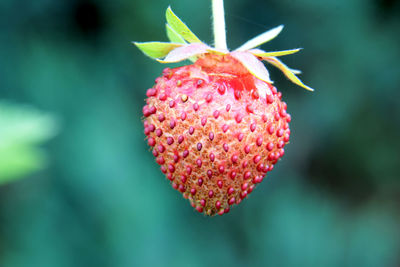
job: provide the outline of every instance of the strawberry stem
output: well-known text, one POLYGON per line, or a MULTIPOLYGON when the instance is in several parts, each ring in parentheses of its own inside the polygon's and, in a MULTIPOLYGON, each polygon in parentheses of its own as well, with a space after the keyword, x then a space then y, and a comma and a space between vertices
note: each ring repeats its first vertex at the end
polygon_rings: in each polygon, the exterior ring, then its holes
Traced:
POLYGON ((223 0, 212 0, 213 21, 214 35, 215 48, 227 50, 226 35, 225 23, 224 12, 223 0))

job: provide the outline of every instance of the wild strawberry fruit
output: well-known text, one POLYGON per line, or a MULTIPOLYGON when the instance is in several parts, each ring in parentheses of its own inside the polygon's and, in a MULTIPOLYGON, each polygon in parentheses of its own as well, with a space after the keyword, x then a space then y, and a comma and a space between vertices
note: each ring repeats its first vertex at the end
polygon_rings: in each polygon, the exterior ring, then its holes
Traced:
MULTIPOLYGON (((285 153, 284 147, 289 141, 290 133, 289 124, 291 117, 287 112, 287 104, 281 100, 282 95, 272 84, 268 72, 260 60, 264 60, 281 69, 290 80, 309 90, 313 90, 302 83, 295 75, 297 71, 290 69, 275 57, 297 52, 299 49, 274 52, 266 52, 254 48, 278 35, 283 28, 280 26, 251 40, 235 51, 229 52, 223 44, 216 48, 211 48, 200 41, 168 7, 167 12, 167 33, 172 42, 168 43, 153 42, 149 43, 135 43, 144 53, 164 63, 191 59, 195 64, 172 69, 166 68, 161 76, 156 79, 156 84, 148 90, 146 104, 143 108, 145 133, 153 154, 162 171, 171 183, 172 187, 183 194, 196 210, 207 215, 223 214, 229 212, 232 205, 238 204, 250 194, 285 153)), ((218 11, 214 10, 214 16, 218 16, 218 11)))

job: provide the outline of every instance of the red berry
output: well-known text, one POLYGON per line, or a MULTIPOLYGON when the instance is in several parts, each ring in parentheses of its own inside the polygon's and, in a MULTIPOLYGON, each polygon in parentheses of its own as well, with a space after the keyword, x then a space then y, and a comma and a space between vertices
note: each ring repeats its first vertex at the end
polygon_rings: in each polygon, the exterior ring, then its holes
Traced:
POLYGON ((152 152, 157 158, 157 162, 170 180, 174 188, 185 195, 198 211, 210 215, 228 213, 231 205, 239 203, 243 199, 262 181, 266 171, 270 170, 284 152, 283 148, 289 139, 288 123, 291 117, 286 111, 286 105, 281 101, 279 92, 275 93, 276 88, 256 78, 240 63, 229 55, 206 55, 191 65, 165 70, 166 75, 159 77, 154 87, 147 92, 147 105, 143 108, 145 116, 145 131, 149 145, 156 148, 152 152), (201 73, 203 79, 192 78, 201 73))

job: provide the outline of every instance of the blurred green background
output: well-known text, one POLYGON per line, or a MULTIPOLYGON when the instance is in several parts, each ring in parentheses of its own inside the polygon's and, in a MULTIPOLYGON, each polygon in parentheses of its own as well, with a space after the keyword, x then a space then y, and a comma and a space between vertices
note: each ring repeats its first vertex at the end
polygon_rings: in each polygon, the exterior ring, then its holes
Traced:
POLYGON ((237 47, 253 36, 280 24, 285 24, 285 29, 277 39, 263 46, 267 51, 305 47, 301 53, 283 58, 289 66, 303 70, 302 80, 317 90, 312 94, 292 84, 280 73, 270 67, 272 77, 283 94, 293 119, 291 125, 292 135, 285 156, 251 196, 227 215, 207 218, 194 211, 187 201, 173 190, 157 167, 144 139, 141 119, 145 93, 165 66, 146 58, 130 41, 166 41, 164 12, 168 5, 207 43, 212 43, 210 1, 48 0, 0 0, 0 184, 0 267, 127 266, 400 266, 400 24, 400 2, 395 0, 271 0, 225 1, 229 48, 237 47))

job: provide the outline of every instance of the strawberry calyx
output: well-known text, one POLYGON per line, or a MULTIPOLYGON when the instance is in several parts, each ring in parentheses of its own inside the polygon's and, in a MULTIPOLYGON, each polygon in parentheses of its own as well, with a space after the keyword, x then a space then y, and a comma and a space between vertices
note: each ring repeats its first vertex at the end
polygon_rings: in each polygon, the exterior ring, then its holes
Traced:
POLYGON ((310 91, 315 90, 304 84, 296 75, 302 72, 290 68, 281 61, 277 57, 293 54, 299 52, 301 48, 281 51, 266 52, 256 47, 270 41, 279 35, 283 28, 283 24, 253 38, 238 48, 232 51, 224 48, 215 48, 203 43, 175 13, 168 7, 166 11, 166 31, 170 42, 133 42, 143 53, 161 63, 174 63, 189 59, 204 68, 212 68, 213 72, 230 73, 237 75, 250 73, 257 78, 270 84, 274 83, 270 78, 269 73, 262 61, 264 61, 281 70, 287 78, 296 84, 310 91), (235 64, 234 70, 231 64, 235 64))

